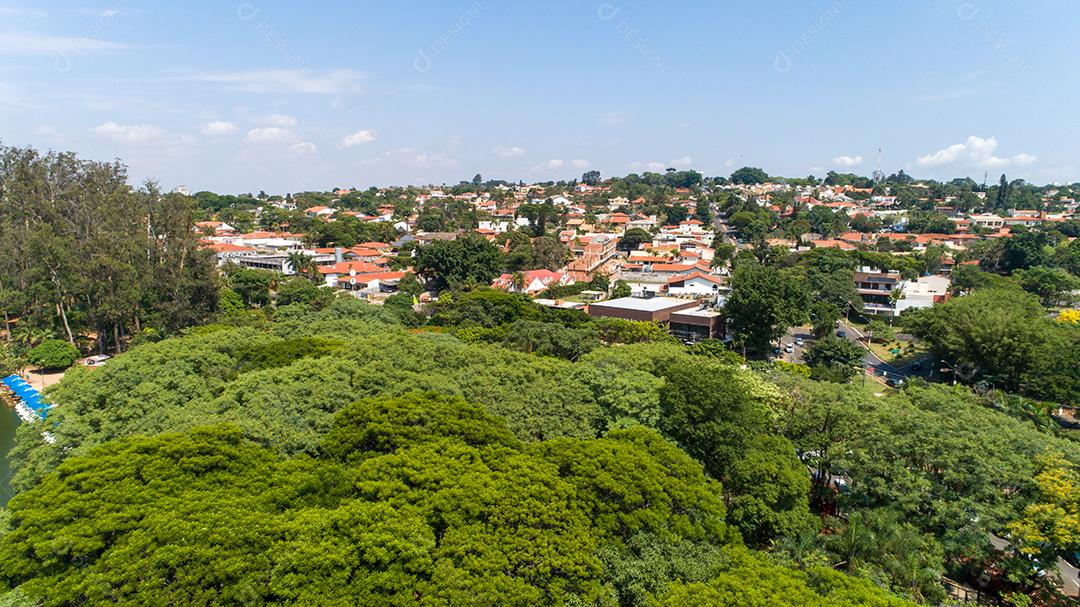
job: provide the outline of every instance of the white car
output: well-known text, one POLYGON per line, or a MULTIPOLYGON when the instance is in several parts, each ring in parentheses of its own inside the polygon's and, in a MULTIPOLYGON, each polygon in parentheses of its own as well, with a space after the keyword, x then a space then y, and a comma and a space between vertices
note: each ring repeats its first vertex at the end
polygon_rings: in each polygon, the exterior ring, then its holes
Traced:
POLYGON ((804 341, 802 337, 796 337, 794 341, 795 345, 800 347, 804 345, 804 341))
POLYGON ((794 351, 794 347, 793 344, 789 343, 784 346, 784 351, 788 353, 792 353, 794 351))

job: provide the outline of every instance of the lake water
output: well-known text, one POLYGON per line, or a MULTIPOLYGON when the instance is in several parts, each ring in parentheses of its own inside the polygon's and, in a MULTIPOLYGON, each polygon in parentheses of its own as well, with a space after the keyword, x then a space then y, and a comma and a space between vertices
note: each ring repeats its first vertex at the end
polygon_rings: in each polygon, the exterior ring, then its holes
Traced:
POLYGON ((12 496, 12 490, 10 484, 10 468, 8 454, 14 443, 16 427, 22 422, 14 410, 0 404, 0 506, 4 506, 12 496))

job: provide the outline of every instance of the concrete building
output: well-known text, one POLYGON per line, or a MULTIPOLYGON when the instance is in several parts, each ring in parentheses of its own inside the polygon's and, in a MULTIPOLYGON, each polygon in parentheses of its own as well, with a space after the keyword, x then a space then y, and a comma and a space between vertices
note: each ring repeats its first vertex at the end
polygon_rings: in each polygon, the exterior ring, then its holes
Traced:
POLYGON ((694 309, 679 311, 672 313, 669 322, 670 333, 685 343, 694 343, 706 339, 726 339, 726 325, 723 315, 719 311, 711 309, 694 309))
POLYGON ((588 310, 589 315, 595 317, 603 317, 620 318, 628 320, 666 323, 670 320, 672 313, 699 307, 696 301, 667 297, 640 298, 626 297, 607 301, 590 304, 588 310))
POLYGON ((894 290, 898 288, 902 280, 898 272, 889 271, 885 272, 873 270, 869 268, 862 268, 854 274, 856 290, 863 302, 864 311, 868 314, 894 315, 894 303, 891 298, 894 290))
POLYGON ((907 309, 929 308, 938 303, 944 302, 948 298, 951 281, 948 277, 938 276, 925 276, 914 280, 904 282, 900 287, 901 295, 895 304, 894 314, 898 316, 907 309))

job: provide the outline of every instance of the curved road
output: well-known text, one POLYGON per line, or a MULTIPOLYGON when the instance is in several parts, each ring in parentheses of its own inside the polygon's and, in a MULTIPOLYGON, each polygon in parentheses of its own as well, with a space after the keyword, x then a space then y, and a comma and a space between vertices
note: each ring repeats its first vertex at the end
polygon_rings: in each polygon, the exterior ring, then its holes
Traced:
POLYGON ((864 367, 873 374, 876 379, 887 378, 898 378, 905 379, 915 376, 927 376, 932 372, 931 357, 925 357, 902 366, 897 367, 881 359, 861 339, 866 335, 854 326, 841 321, 839 327, 845 334, 845 338, 863 347, 866 351, 863 360, 864 367))

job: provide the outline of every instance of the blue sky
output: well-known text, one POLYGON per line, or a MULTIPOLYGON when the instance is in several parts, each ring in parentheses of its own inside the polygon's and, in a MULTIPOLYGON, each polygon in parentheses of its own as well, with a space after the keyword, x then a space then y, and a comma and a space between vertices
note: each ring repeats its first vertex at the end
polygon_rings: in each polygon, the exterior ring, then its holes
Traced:
POLYGON ((443 2, 224 2, 146 3, 133 0, 105 0, 99 4, 0 0, 0 138, 5 144, 71 150, 95 159, 120 158, 130 166, 132 179, 225 192, 285 192, 345 186, 456 182, 478 172, 489 178, 535 180, 574 177, 591 168, 608 175, 676 167, 723 175, 742 165, 760 166, 773 174, 800 176, 832 169, 870 174, 883 147, 883 168, 928 177, 1007 175, 1042 183, 1080 180, 1080 112, 1077 108, 1080 4, 1071 0, 879 2, 832 0, 704 2, 451 0, 443 2))

